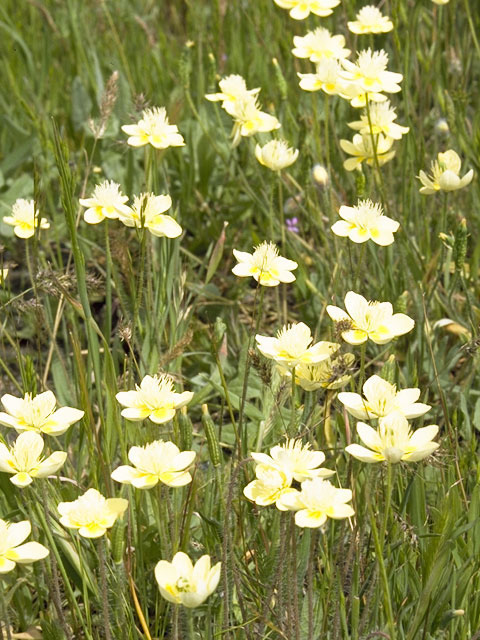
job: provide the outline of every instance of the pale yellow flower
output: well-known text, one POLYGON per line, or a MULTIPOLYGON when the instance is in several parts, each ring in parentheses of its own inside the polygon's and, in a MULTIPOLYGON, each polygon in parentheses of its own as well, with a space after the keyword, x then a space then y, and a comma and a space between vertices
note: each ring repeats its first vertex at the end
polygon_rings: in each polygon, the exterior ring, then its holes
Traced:
POLYGON ((364 297, 349 290, 345 297, 345 305, 347 313, 337 306, 328 305, 326 310, 330 317, 337 323, 344 324, 345 328, 341 333, 343 339, 350 344, 355 345, 363 344, 369 339, 378 344, 386 344, 396 337, 407 333, 413 329, 415 323, 413 319, 402 313, 393 314, 393 308, 390 302, 367 301, 364 297))
POLYGON ((27 431, 19 435, 10 450, 5 444, 0 443, 0 472, 14 474, 14 476, 10 479, 12 483, 21 488, 25 487, 32 483, 34 478, 44 478, 57 472, 59 468, 63 465, 67 457, 67 453, 60 451, 56 451, 45 459, 41 457, 44 446, 43 438, 37 432, 27 431))
POLYGON ((343 35, 333 35, 327 28, 319 27, 313 31, 309 32, 304 36, 294 36, 293 40, 295 46, 292 51, 293 55, 299 58, 308 58, 311 62, 317 63, 326 58, 342 59, 350 56, 350 50, 345 48, 345 39, 343 35))
POLYGON ((7 394, 2 397, 1 401, 7 413, 0 412, 0 424, 16 429, 18 432, 29 431, 41 432, 57 436, 66 432, 69 427, 83 417, 84 411, 69 407, 56 408, 56 397, 50 390, 33 397, 31 393, 26 393, 23 399, 7 394))
POLYGON ((177 238, 182 232, 182 227, 177 223, 173 217, 164 214, 172 205, 172 201, 170 195, 161 195, 157 196, 152 193, 143 193, 138 196, 135 196, 132 208, 128 208, 128 212, 120 212, 119 217, 121 222, 129 227, 146 228, 155 236, 160 237, 177 238))
POLYGON ((136 124, 121 126, 122 130, 129 135, 127 143, 132 146, 137 147, 149 144, 158 149, 164 149, 173 146, 184 146, 185 142, 176 125, 170 125, 167 115, 165 107, 155 107, 143 111, 141 120, 136 124))
MULTIPOLYGON (((398 141, 405 134, 409 132, 409 127, 402 126, 394 122, 397 116, 394 108, 392 108, 389 101, 373 103, 369 105, 371 128, 374 135, 380 134, 398 141)), ((351 129, 358 130, 363 135, 370 134, 370 125, 366 109, 361 116, 360 121, 355 121, 347 124, 351 129)))
POLYGON ((348 518, 354 515, 354 511, 351 506, 347 504, 352 498, 352 492, 348 489, 340 489, 332 485, 330 481, 318 477, 302 482, 300 491, 291 492, 282 496, 279 502, 284 509, 296 511, 295 518, 296 525, 300 527, 317 528, 325 524, 327 518, 338 519, 348 518))
POLYGON ((362 243, 371 240, 377 244, 383 246, 388 246, 394 242, 394 238, 393 233, 397 231, 399 227, 399 223, 384 215, 383 210, 380 204, 375 204, 369 200, 359 200, 357 205, 352 207, 346 206, 342 206, 339 211, 339 215, 343 219, 333 224, 331 228, 336 235, 348 238, 355 243, 362 243))
POLYGON ((293 164, 298 157, 299 152, 298 149, 289 148, 287 142, 283 140, 272 140, 262 147, 257 143, 255 150, 255 155, 260 164, 274 171, 279 171, 293 164))
POLYGON ((192 464, 196 455, 195 451, 180 451, 174 443, 169 441, 158 440, 148 444, 143 447, 135 446, 129 449, 128 457, 134 466, 123 465, 114 470, 111 475, 114 480, 121 483, 130 484, 139 489, 149 489, 155 486, 160 482, 171 487, 178 487, 183 486, 191 482, 192 478, 190 474, 186 469, 192 464))
POLYGON ((393 24, 390 18, 382 15, 381 11, 373 5, 366 5, 356 14, 356 20, 347 23, 348 29, 355 34, 372 34, 385 33, 393 30, 393 24))
POLYGON ((3 222, 8 225, 14 227, 14 233, 18 238, 27 239, 33 236, 36 228, 45 229, 49 229, 50 225, 46 218, 40 218, 38 210, 35 209, 35 204, 34 200, 17 199, 12 207, 12 215, 3 217, 3 222))
POLYGON ((234 119, 234 126, 232 132, 232 146, 237 146, 242 137, 249 137, 258 133, 267 132, 278 129, 281 125, 277 118, 265 112, 261 111, 254 96, 248 95, 238 99, 234 102, 226 103, 225 109, 234 119))
POLYGON ((240 277, 247 277, 251 276, 261 285, 270 287, 277 286, 280 282, 285 283, 289 283, 295 281, 295 276, 290 272, 298 267, 297 263, 280 256, 276 245, 265 241, 256 247, 254 253, 242 252, 234 249, 233 254, 239 263, 231 270, 234 274, 240 277))
POLYGON ((131 216, 131 209, 125 204, 128 200, 128 196, 123 195, 120 190, 120 185, 112 181, 105 181, 95 187, 94 191, 90 198, 83 198, 79 199, 80 204, 88 209, 84 213, 84 220, 90 224, 96 224, 101 222, 106 218, 117 219, 122 212, 127 216, 131 216))
POLYGON ((277 333, 277 337, 267 337, 256 334, 257 347, 264 356, 271 359, 284 366, 291 369, 301 364, 316 364, 328 358, 339 348, 338 344, 322 341, 312 345, 313 339, 310 329, 305 323, 296 323, 291 325, 286 325, 277 333))
POLYGON ((139 386, 137 385, 135 390, 117 393, 116 398, 121 405, 128 408, 122 410, 121 415, 131 421, 141 421, 148 417, 154 423, 161 424, 170 420, 174 417, 176 410, 188 404, 193 396, 192 392, 175 393, 173 386, 175 380, 166 373, 159 376, 145 376, 139 386))
POLYGON ((455 151, 450 149, 443 153, 439 153, 437 159, 431 165, 432 175, 428 176, 425 172, 421 170, 418 177, 423 185, 420 189, 420 193, 427 195, 435 194, 439 191, 443 191, 447 192, 460 189, 469 185, 472 180, 474 173, 472 169, 462 178, 459 177, 461 166, 461 159, 455 151))
POLYGON ((321 464, 325 461, 325 456, 323 452, 310 450, 310 446, 308 443, 304 445, 300 439, 287 439, 285 444, 274 446, 270 451, 270 455, 262 453, 251 453, 252 458, 259 464, 277 469, 283 472, 287 477, 290 476, 295 480, 299 482, 316 477, 331 477, 335 472, 328 469, 319 468, 321 464))
POLYGON ((321 90, 328 95, 344 94, 345 86, 345 81, 341 74, 341 68, 338 61, 334 59, 329 59, 325 58, 317 64, 316 73, 312 74, 306 74, 298 73, 300 80, 299 86, 304 90, 312 92, 321 90))
MULTIPOLYGON (((370 166, 374 166, 375 162, 375 155, 374 148, 370 134, 360 135, 362 134, 355 134, 352 142, 341 138, 340 143, 341 148, 352 157, 344 161, 343 166, 347 171, 351 171, 359 167, 364 160, 370 166)), ((380 134, 375 137, 376 149, 376 153, 379 166, 383 165, 394 157, 396 150, 391 150, 394 140, 380 134)))
POLYGON ((71 502, 61 502, 58 506, 58 510, 61 516, 60 523, 67 528, 77 529, 80 535, 87 538, 96 538, 100 537, 106 533, 107 529, 111 528, 117 519, 124 513, 128 506, 128 500, 120 498, 113 498, 107 499, 94 488, 88 490, 76 500, 71 502))
POLYGON ((291 10, 288 12, 292 18, 298 20, 302 20, 308 17, 312 13, 321 17, 325 17, 331 14, 333 9, 340 4, 340 0, 274 0, 276 4, 282 8, 291 10))
POLYGON ((155 568, 155 575, 161 595, 169 602, 183 605, 189 608, 193 608, 199 606, 211 595, 218 585, 221 573, 221 563, 219 562, 212 567, 210 556, 204 555, 193 565, 189 557, 184 552, 177 552, 174 556, 171 563, 160 559, 155 568))
POLYGON ((438 425, 432 425, 424 427, 412 432, 405 416, 397 412, 379 419, 378 432, 368 425, 361 422, 357 424, 357 432, 361 440, 368 448, 355 444, 347 446, 345 450, 354 457, 364 462, 371 463, 386 461, 390 463, 397 463, 401 461, 414 462, 421 460, 430 455, 440 446, 431 440, 438 434, 438 425))
POLYGON ((378 51, 373 51, 370 49, 360 51, 355 63, 345 59, 342 60, 342 64, 345 70, 344 77, 351 82, 361 88, 364 93, 394 93, 401 90, 399 84, 403 78, 402 74, 387 71, 388 55, 383 49, 378 51))
POLYGON ((241 75, 233 74, 222 78, 219 82, 220 92, 212 94, 205 95, 206 99, 213 102, 218 101, 222 101, 222 107, 225 108, 227 104, 232 103, 249 95, 254 96, 258 94, 261 88, 250 89, 248 91, 245 80, 241 75))
POLYGON ((0 284, 3 284, 9 272, 9 269, 7 268, 3 268, 5 269, 0 269, 0 284))
POLYGON ((417 402, 420 395, 420 388, 410 388, 397 391, 396 386, 376 375, 374 375, 367 379, 363 386, 364 398, 360 394, 349 392, 342 392, 338 394, 338 399, 350 414, 361 420, 368 420, 387 416, 394 412, 398 412, 410 419, 424 415, 432 406, 417 402))
MULTIPOLYGON (((311 365, 302 364, 297 366, 295 370, 295 383, 307 391, 314 391, 325 388, 333 390, 340 388, 349 382, 352 376, 348 373, 353 365, 355 359, 354 355, 350 353, 346 353, 334 358, 329 358, 317 364, 311 365)), ((287 368, 280 367, 281 374, 291 378, 291 373, 287 368)))
POLYGON ((330 179, 327 169, 323 166, 319 164, 315 164, 312 169, 312 178, 317 184, 319 188, 323 189, 327 187, 329 183, 330 179))
POLYGON ((267 506, 275 503, 280 510, 286 510, 278 504, 280 499, 285 493, 295 492, 295 489, 291 488, 292 478, 291 473, 276 467, 274 467, 269 464, 257 464, 255 471, 256 475, 256 479, 246 485, 243 491, 244 495, 259 506, 267 506))
POLYGON ((11 523, 0 519, 0 574, 8 573, 15 568, 16 563, 23 564, 28 564, 46 558, 50 551, 44 546, 36 542, 22 543, 31 534, 31 523, 27 520, 16 523, 11 523))
POLYGON ((437 5, 446 5, 451 0, 433 0, 431 1, 437 5))

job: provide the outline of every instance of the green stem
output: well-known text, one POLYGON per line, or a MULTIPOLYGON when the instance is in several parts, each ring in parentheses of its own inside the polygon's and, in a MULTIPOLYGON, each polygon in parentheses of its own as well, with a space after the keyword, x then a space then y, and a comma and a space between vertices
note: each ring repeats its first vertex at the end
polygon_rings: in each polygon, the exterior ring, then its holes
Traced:
POLYGON ((296 371, 296 367, 293 367, 291 374, 291 414, 290 421, 289 436, 292 437, 295 435, 296 429, 296 371))
POLYGON ((392 463, 387 462, 387 482, 385 494, 385 508, 383 522, 380 537, 380 541, 383 548, 386 533, 391 503, 391 499, 393 484, 393 476, 394 472, 392 463))
POLYGON ((11 632, 10 623, 7 604, 5 596, 6 592, 6 586, 4 587, 0 579, 0 615, 1 613, 0 622, 0 631, 2 631, 2 637, 4 637, 8 640, 12 640, 12 636, 11 632), (3 629, 5 629, 5 634, 3 634, 3 629))
POLYGON ((362 394, 361 393, 365 378, 365 369, 366 349, 367 341, 365 341, 361 346, 361 357, 358 388, 358 393, 362 394))
POLYGON ((110 621, 110 615, 108 599, 108 588, 106 576, 106 561, 105 552, 106 540, 104 535, 98 541, 99 566, 102 600, 102 611, 104 628, 105 640, 112 640, 110 621))

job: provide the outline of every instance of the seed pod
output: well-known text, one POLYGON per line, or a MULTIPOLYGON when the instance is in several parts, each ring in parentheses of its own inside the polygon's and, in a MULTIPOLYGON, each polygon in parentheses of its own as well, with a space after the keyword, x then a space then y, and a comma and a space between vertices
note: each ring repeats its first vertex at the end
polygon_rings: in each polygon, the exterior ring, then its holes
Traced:
POLYGON ((463 268, 465 262, 467 247, 467 230, 466 219, 462 218, 456 230, 455 234, 455 238, 453 250, 453 256, 455 267, 456 272, 460 272, 463 268))
POLYGON ((179 413, 177 414, 180 431, 181 449, 182 451, 191 450, 193 433, 193 427, 192 422, 187 413, 187 407, 182 407, 179 413))
POLYGON ((276 58, 272 58, 272 62, 274 66, 275 77, 278 89, 279 89, 282 101, 285 101, 287 98, 287 90, 288 92, 287 84, 282 71, 280 67, 276 58))
POLYGON ((112 529, 110 538, 111 542, 111 553, 113 561, 116 565, 122 562, 125 548, 125 541, 124 526, 120 523, 116 523, 112 529))
POLYGON ((392 353, 389 357, 384 364, 380 372, 380 376, 385 380, 391 384, 394 384, 395 380, 395 376, 396 364, 395 357, 392 353))
POLYGON ((357 171, 355 177, 357 197, 360 198, 364 198, 366 194, 365 192, 365 188, 366 182, 365 176, 362 171, 357 171))
POLYGON ((215 431, 215 426, 211 417, 208 411, 208 406, 205 404, 202 405, 202 422, 206 435, 209 453, 212 464, 216 467, 221 464, 221 455, 220 446, 215 431))

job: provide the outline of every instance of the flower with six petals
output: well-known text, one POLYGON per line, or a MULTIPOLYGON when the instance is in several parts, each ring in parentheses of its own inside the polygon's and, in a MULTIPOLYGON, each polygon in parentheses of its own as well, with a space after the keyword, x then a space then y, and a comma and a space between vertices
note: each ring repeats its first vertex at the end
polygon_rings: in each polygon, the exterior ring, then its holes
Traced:
POLYGON ((291 165, 297 160, 299 152, 298 149, 289 148, 287 142, 283 140, 272 140, 262 147, 257 144, 255 150, 255 155, 259 163, 268 168, 274 171, 279 171, 291 165))
POLYGON ((431 195, 441 191, 447 192, 460 189, 470 184, 474 174, 473 169, 468 172, 461 179, 459 175, 461 168, 461 159, 455 151, 450 149, 443 153, 439 153, 437 159, 432 164, 432 173, 429 177, 425 172, 421 170, 418 177, 423 185, 420 189, 420 193, 427 195, 431 195))
POLYGON ((182 227, 177 223, 173 217, 164 214, 172 205, 172 201, 170 195, 161 195, 157 196, 152 193, 143 193, 138 196, 135 196, 133 206, 126 211, 120 212, 119 217, 122 223, 129 227, 146 228, 155 236, 160 237, 177 238, 182 232, 182 227))
POLYGON ((308 58, 312 62, 317 63, 326 58, 342 59, 350 56, 350 50, 345 48, 345 37, 342 35, 332 35, 328 29, 322 27, 318 27, 313 31, 309 32, 304 36, 294 36, 293 40, 295 46, 292 51, 293 55, 299 58, 308 58))
POLYGON ((211 567, 211 560, 209 555, 202 556, 194 565, 186 553, 177 552, 171 562, 160 560, 155 567, 155 575, 161 595, 168 601, 175 604, 181 604, 189 608, 193 608, 199 606, 211 595, 218 585, 222 568, 220 562, 211 567))
POLYGON ((113 498, 107 499, 95 489, 91 488, 76 500, 71 502, 61 502, 58 506, 58 510, 61 516, 60 523, 67 528, 78 529, 79 534, 83 537, 90 538, 96 538, 100 537, 106 533, 107 529, 111 528, 119 516, 123 514, 128 506, 128 500, 120 498, 113 498))
POLYGON ((373 145, 371 135, 369 134, 354 134, 352 142, 341 138, 340 143, 341 148, 352 157, 344 161, 343 166, 348 171, 352 171, 360 166, 364 161, 370 166, 375 165, 375 150, 379 166, 381 166, 393 158, 395 154, 395 150, 391 150, 394 140, 381 134, 375 137, 375 141, 376 151, 373 145))
POLYGON ((290 272, 298 267, 297 263, 280 256, 279 257, 278 248, 272 243, 264 242, 257 246, 252 254, 233 249, 233 254, 239 263, 231 270, 234 274, 240 277, 247 277, 251 276, 261 285, 270 287, 277 286, 280 282, 285 283, 289 283, 295 281, 295 276, 290 272))
POLYGON ((12 483, 21 488, 25 487, 32 483, 34 478, 44 478, 57 472, 60 467, 64 464, 67 456, 67 452, 56 451, 45 459, 41 457, 44 445, 43 438, 37 433, 33 431, 27 431, 20 434, 13 445, 10 449, 4 444, 0 442, 0 472, 5 472, 15 475, 10 479, 12 483))
POLYGON ((276 445, 270 451, 270 455, 262 453, 251 453, 252 458, 259 464, 278 469, 299 482, 316 477, 331 477, 336 472, 319 467, 325 460, 325 456, 323 452, 319 451, 312 451, 309 444, 303 445, 301 439, 287 439, 284 445, 276 445))
POLYGON ((393 30, 393 24, 390 18, 383 15, 379 9, 373 5, 368 5, 363 7, 362 7, 356 16, 356 20, 347 23, 348 28, 351 32, 359 35, 366 34, 373 34, 386 33, 393 30))
POLYGON ((339 211, 339 215, 343 219, 333 224, 331 228, 336 235, 343 237, 348 237, 352 242, 361 243, 371 240, 381 246, 388 246, 394 242, 394 238, 393 233, 397 231, 399 227, 399 223, 388 217, 383 214, 383 210, 380 204, 375 204, 369 200, 359 200, 357 205, 352 207, 346 206, 342 206, 339 211))
POLYGON ((30 542, 22 544, 31 532, 31 523, 27 520, 16 523, 11 523, 0 519, 0 575, 12 571, 15 567, 16 563, 23 564, 28 564, 45 558, 49 554, 49 550, 41 544, 36 542, 30 542))
POLYGON ((45 229, 49 229, 50 225, 46 218, 40 218, 38 210, 35 209, 35 204, 34 200, 26 200, 21 198, 16 200, 12 207, 11 216, 5 216, 2 221, 8 225, 14 227, 14 233, 18 238, 27 239, 34 236, 36 228, 45 229))
POLYGON ((173 146, 184 146, 185 142, 176 125, 170 125, 167 115, 165 107, 153 107, 155 108, 145 109, 142 113, 142 117, 137 124, 125 125, 121 127, 123 131, 129 135, 127 142, 130 146, 139 147, 149 144, 158 149, 164 149, 173 146))
POLYGON ((239 99, 249 96, 254 96, 258 94, 261 88, 250 89, 252 90, 247 89, 245 80, 241 75, 233 74, 220 79, 219 84, 220 92, 212 94, 205 95, 206 99, 213 102, 222 101, 222 107, 226 109, 226 105, 236 102, 239 99))
POLYGON ((296 20, 302 20, 308 17, 312 13, 320 17, 325 17, 331 15, 333 9, 340 4, 340 0, 274 0, 276 4, 282 8, 291 10, 288 12, 292 18, 296 20))
POLYGON ((112 181, 105 181, 95 187, 94 191, 90 198, 82 198, 78 200, 82 206, 87 208, 84 214, 84 220, 90 224, 96 224, 102 222, 105 218, 116 219, 122 214, 130 217, 131 213, 130 207, 125 204, 128 200, 128 196, 123 195, 120 190, 120 185, 112 181))

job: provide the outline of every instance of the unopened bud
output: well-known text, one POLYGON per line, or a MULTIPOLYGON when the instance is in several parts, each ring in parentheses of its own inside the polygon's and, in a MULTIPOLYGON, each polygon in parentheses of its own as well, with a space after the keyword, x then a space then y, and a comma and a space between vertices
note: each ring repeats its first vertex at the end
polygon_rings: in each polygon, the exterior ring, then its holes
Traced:
POLYGON ((454 243, 453 250, 453 257, 455 265, 455 269, 457 272, 461 271, 464 265, 466 256, 467 246, 467 230, 466 219, 462 218, 456 230, 454 243))
POLYGON ((435 132, 440 135, 447 136, 450 132, 450 131, 447 120, 444 118, 439 118, 435 124, 435 132))
POLYGON ((325 167, 319 164, 315 164, 312 169, 312 175, 313 179, 318 186, 322 189, 324 189, 328 186, 329 182, 329 176, 327 171, 325 167))

